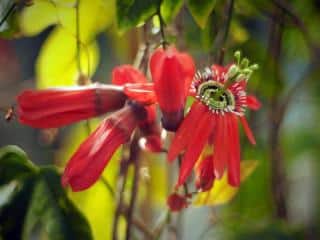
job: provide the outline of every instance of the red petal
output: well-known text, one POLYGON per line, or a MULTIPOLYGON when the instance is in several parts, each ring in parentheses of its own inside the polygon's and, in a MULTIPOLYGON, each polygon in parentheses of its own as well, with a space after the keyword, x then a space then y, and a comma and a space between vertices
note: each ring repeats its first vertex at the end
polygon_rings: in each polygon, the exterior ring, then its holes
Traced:
POLYGON ((156 61, 154 60, 154 56, 151 57, 151 73, 154 83, 154 87, 158 102, 162 111, 167 112, 174 112, 179 111, 184 105, 185 96, 184 87, 185 82, 183 76, 183 71, 182 66, 179 60, 178 56, 170 51, 171 52, 164 52, 159 59, 158 54, 154 55, 160 60, 156 61), (157 69, 155 70, 154 64, 157 64, 157 69))
POLYGON ((198 119, 208 110, 207 107, 200 102, 196 101, 192 106, 189 112, 184 119, 178 130, 175 135, 174 138, 171 143, 169 148, 167 157, 169 161, 173 161, 179 154, 182 151, 186 148, 188 143, 191 138, 193 133, 190 129, 194 129, 198 119))
POLYGON ((154 84, 152 83, 136 83, 134 84, 125 84, 124 87, 124 93, 131 99, 140 103, 144 105, 147 105, 156 103, 156 98, 154 90, 154 84))
POLYGON ((194 62, 192 58, 189 54, 183 53, 182 52, 179 56, 179 59, 183 69, 183 76, 185 76, 185 95, 187 95, 189 91, 191 83, 195 74, 195 70, 196 71, 194 62))
POLYGON ((118 147, 129 139, 131 134, 137 125, 138 121, 131 107, 127 106, 113 115, 109 118, 104 120, 92 134, 83 142, 67 164, 62 179, 63 186, 70 185, 74 191, 78 191, 86 189, 96 182, 115 151, 118 147))
POLYGON ((223 116, 219 114, 217 114, 215 120, 216 118, 216 125, 214 134, 214 148, 213 161, 215 177, 219 180, 223 175, 224 171, 227 164, 228 151, 227 146, 228 146, 227 139, 227 131, 226 127, 227 115, 223 116))
POLYGON ((212 156, 208 156, 203 159, 202 159, 200 163, 196 168, 196 176, 197 174, 196 183, 196 188, 202 191, 207 191, 211 189, 215 178, 213 170, 214 168, 212 158, 212 156))
POLYGON ((148 81, 147 80, 143 73, 138 70, 132 66, 130 65, 120 65, 122 66, 115 67, 112 72, 112 83, 116 85, 123 85, 127 83, 145 83, 148 81))
POLYGON ((230 156, 228 164, 228 178, 229 184, 236 187, 240 185, 240 151, 239 132, 237 118, 236 116, 232 115, 231 116, 233 117, 229 119, 228 125, 230 133, 230 156))
MULTIPOLYGON (((198 126, 194 129, 193 136, 190 142, 189 142, 187 150, 183 158, 180 170, 178 182, 176 186, 177 187, 183 184, 186 180, 186 179, 190 174, 205 145, 212 130, 212 129, 214 122, 212 117, 212 113, 208 112, 206 112, 206 113, 202 115, 198 122, 198 126)), ((190 128, 189 131, 191 131, 190 128)))
POLYGON ((261 104, 259 100, 254 96, 252 95, 248 95, 246 98, 246 103, 248 107, 249 108, 253 110, 257 110, 261 108, 261 104))
POLYGON ((256 143, 256 141, 252 132, 245 117, 243 116, 241 116, 240 119, 243 127, 245 131, 245 133, 247 137, 251 143, 251 144, 255 145, 256 143))

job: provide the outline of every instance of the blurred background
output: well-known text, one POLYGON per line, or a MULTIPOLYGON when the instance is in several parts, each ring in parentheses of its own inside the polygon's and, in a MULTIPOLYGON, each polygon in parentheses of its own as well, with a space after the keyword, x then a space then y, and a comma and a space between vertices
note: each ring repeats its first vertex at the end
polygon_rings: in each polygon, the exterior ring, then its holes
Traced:
MULTIPOLYGON (((222 60, 226 64, 231 61, 234 51, 238 49, 253 62, 259 64, 259 69, 253 75, 247 90, 256 95, 262 102, 262 109, 249 115, 250 123, 257 140, 257 146, 251 146, 243 136, 242 142, 242 160, 256 160, 257 166, 250 176, 244 181, 236 195, 223 197, 221 203, 211 202, 201 205, 192 205, 181 213, 171 215, 170 225, 163 230, 162 239, 319 239, 320 213, 320 163, 318 157, 320 153, 320 114, 318 105, 320 101, 320 2, 316 0, 297 1, 276 0, 270 1, 230 0, 218 0, 201 3, 195 4, 191 1, 178 1, 174 4, 162 5, 163 15, 166 21, 165 32, 168 40, 193 56, 199 69, 222 60)), ((34 164, 43 166, 54 164, 61 170, 72 153, 87 135, 86 124, 81 122, 61 129, 38 130, 22 125, 14 118, 10 121, 5 120, 6 109, 15 105, 16 96, 24 89, 75 85, 77 77, 76 56, 76 40, 75 1, 48 0, 20 1, 0 0, 0 107, 2 111, 0 122, 0 146, 16 145, 25 151, 34 164), (16 3, 14 10, 10 12, 11 5, 16 3)), ((144 43, 146 36, 144 24, 148 26, 148 42, 159 44, 159 23, 156 18, 148 16, 137 20, 129 14, 128 6, 118 4, 122 1, 82 0, 79 7, 81 51, 81 62, 84 70, 93 80, 106 83, 110 81, 112 68, 120 64, 133 64, 137 54, 144 43), (122 21, 119 12, 127 13, 129 18, 122 21)), ((144 152, 142 162, 138 206, 135 212, 150 229, 166 216, 166 199, 177 176, 177 166, 168 166, 164 155, 144 152)), ((87 220, 95 239, 110 239, 116 202, 100 180, 95 186, 81 193, 68 192, 68 197, 87 220)), ((5 186, 0 186, 0 239, 23 239, 18 236, 8 238, 8 232, 15 230, 20 232, 26 218, 17 219, 10 225, 6 218, 12 213, 7 210, 10 192, 5 186), (8 224, 12 227, 7 231, 8 224)), ((117 152, 104 174, 112 186, 116 185, 118 171, 117 152)), ((28 239, 56 239, 48 237, 40 227, 41 220, 28 239)), ((138 230, 134 231, 138 239, 149 239, 138 230)), ((92 119, 90 123, 93 129, 100 119, 92 119)), ((148 7, 140 6, 137 16, 148 7)), ((228 195, 222 190, 216 194, 228 195)))

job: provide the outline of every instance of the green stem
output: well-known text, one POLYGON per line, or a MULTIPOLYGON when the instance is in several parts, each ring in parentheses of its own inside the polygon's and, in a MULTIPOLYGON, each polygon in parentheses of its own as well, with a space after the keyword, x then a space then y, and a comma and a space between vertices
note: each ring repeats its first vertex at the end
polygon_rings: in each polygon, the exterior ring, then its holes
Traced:
POLYGON ((79 10, 80 0, 77 0, 76 3, 75 7, 76 13, 76 46, 77 62, 77 66, 79 75, 81 75, 83 73, 81 65, 81 49, 80 32, 80 12, 79 10))
POLYGON ((164 30, 165 23, 162 16, 161 11, 161 2, 163 1, 160 1, 157 11, 157 13, 159 20, 160 28, 161 42, 163 49, 166 49, 167 45, 167 43, 164 30))
POLYGON ((13 3, 4 16, 1 20, 0 23, 0 28, 8 18, 10 15, 15 9, 17 5, 15 4, 17 3, 13 3))

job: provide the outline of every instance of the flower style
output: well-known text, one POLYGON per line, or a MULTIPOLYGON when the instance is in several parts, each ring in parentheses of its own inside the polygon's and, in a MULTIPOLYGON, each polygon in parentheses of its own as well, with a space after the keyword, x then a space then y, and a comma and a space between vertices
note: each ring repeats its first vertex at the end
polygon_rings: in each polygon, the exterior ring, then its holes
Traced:
POLYGON ((255 97, 246 95, 246 88, 247 82, 252 72, 257 68, 257 64, 249 66, 249 61, 245 58, 240 62, 240 56, 236 53, 237 63, 225 67, 217 65, 207 68, 202 72, 197 73, 192 83, 190 92, 196 99, 189 112, 180 126, 171 144, 168 154, 168 160, 172 161, 183 151, 185 151, 178 179, 177 187, 183 184, 189 176, 199 157, 206 145, 211 145, 213 149, 213 154, 204 158, 199 165, 197 171, 198 179, 197 186, 203 190, 208 190, 208 186, 212 186, 212 182, 214 178, 220 179, 227 168, 228 172, 228 180, 230 185, 237 186, 240 184, 240 150, 238 121, 239 119, 250 142, 255 145, 255 140, 244 115, 245 107, 256 110, 261 106, 255 97))
POLYGON ((150 62, 150 69, 153 81, 154 81, 154 89, 162 114, 162 124, 164 128, 170 131, 175 131, 178 127, 183 119, 184 107, 187 94, 193 77, 195 72, 195 67, 192 58, 187 54, 178 52, 173 46, 165 50, 161 49, 156 50, 151 57, 150 62))

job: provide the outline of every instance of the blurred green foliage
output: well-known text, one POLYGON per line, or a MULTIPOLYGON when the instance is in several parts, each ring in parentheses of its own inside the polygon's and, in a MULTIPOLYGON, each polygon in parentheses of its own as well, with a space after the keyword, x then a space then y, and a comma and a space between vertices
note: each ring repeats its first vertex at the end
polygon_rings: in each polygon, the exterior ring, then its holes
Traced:
POLYGON ((11 184, 13 186, 6 195, 0 207, 0 235, 6 239, 29 239, 34 232, 36 227, 41 227, 46 234, 48 240, 81 239, 92 239, 91 231, 86 220, 83 216, 67 197, 65 192, 60 183, 60 176, 54 167, 37 167, 32 164, 25 153, 20 148, 13 146, 8 146, 0 149, 0 171, 6 173, 0 176, 0 190, 6 188, 11 184))

